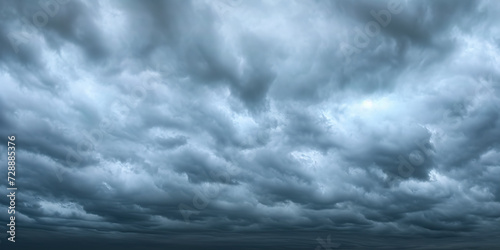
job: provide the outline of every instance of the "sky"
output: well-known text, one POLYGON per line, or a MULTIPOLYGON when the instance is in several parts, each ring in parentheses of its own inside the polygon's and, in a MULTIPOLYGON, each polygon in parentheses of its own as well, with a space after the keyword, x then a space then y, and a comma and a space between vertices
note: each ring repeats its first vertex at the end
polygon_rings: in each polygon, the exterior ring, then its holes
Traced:
POLYGON ((500 3, 496 1, 415 1, 398 0, 382 1, 188 0, 154 1, 0 0, 0 136, 0 161, 7 163, 7 136, 16 136, 16 243, 8 242, 9 204, 6 166, 2 172, 0 208, 0 249, 301 249, 493 249, 500 246, 500 93, 500 3))

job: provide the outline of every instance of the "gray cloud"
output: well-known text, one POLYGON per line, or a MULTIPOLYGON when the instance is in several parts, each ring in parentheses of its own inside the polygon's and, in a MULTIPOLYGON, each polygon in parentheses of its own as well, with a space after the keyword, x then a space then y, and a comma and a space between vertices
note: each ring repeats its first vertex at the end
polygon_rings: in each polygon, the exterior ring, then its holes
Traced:
MULTIPOLYGON (((311 249, 321 246, 316 239, 331 234, 331 240, 346 248, 415 249, 488 249, 499 244, 492 236, 499 233, 500 189, 498 184, 500 152, 499 78, 500 30, 497 26, 499 5, 492 1, 401 1, 397 12, 390 1, 181 1, 47 1, 9 1, 0 2, 0 72, 3 82, 0 97, 0 131, 3 136, 15 134, 17 138, 19 249, 40 242, 42 249, 54 244, 86 246, 88 238, 102 243, 102 248, 143 246, 142 250, 166 245, 175 249, 257 249, 311 249)), ((6 163, 6 144, 2 144, 0 158, 6 163)), ((0 199, 0 206, 6 211, 8 199, 0 199)), ((7 213, 0 213, 3 222, 8 220, 7 213)))

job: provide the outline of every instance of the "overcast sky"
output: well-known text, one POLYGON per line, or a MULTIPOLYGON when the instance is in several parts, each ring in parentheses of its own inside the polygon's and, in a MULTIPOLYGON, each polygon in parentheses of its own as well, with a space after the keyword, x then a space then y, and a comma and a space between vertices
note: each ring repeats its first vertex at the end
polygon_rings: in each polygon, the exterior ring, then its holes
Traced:
MULTIPOLYGON (((28 1, 0 0, 0 108, 1 162, 7 163, 6 135, 17 136, 17 243, 6 241, 7 197, 0 199, 1 249, 31 245, 49 249, 70 248, 121 249, 211 249, 400 249, 454 249, 499 246, 500 225, 500 70, 500 4, 496 1, 246 1, 242 0, 150 1, 28 1)), ((6 194, 6 171, 2 170, 1 193, 6 194)))

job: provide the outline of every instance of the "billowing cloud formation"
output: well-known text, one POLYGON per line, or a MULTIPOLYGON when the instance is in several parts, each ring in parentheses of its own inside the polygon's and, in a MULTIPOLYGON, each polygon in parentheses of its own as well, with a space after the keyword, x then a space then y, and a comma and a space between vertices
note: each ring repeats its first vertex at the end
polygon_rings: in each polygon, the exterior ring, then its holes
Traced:
MULTIPOLYGON (((391 249, 400 245, 441 248, 491 247, 500 243, 489 236, 499 234, 500 200, 500 116, 499 83, 500 33, 497 1, 249 1, 233 0, 207 1, 40 1, 1 1, 0 6, 0 72, 2 79, 0 129, 2 136, 17 135, 19 237, 21 244, 58 239, 64 245, 90 238, 118 246, 129 240, 149 245, 216 247, 234 249, 235 243, 264 248, 312 249, 325 243, 329 233, 341 247, 391 249), (409 243, 411 237, 429 237, 429 242, 409 243), (395 239, 389 243, 381 239, 389 235, 395 239)), ((0 158, 6 163, 7 148, 4 144, 0 158)), ((1 199, 2 212, 6 210, 8 199, 1 199)), ((7 221, 7 213, 0 213, 1 221, 7 221)))

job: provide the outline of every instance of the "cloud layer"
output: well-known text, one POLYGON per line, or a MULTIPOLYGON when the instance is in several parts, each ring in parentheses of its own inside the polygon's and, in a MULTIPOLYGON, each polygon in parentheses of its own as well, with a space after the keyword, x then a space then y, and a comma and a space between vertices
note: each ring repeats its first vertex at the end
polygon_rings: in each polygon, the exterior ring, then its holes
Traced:
MULTIPOLYGON (((45 1, 37 2, 8 0, 0 2, 0 73, 3 80, 0 95, 0 135, 17 135, 20 237, 26 237, 25 245, 41 238, 105 238, 108 242, 129 237, 140 242, 179 247, 194 239, 221 248, 239 243, 256 244, 252 235, 261 240, 260 249, 287 245, 291 249, 311 249, 320 245, 316 239, 331 234, 343 247, 362 248, 372 246, 389 249, 410 237, 428 237, 432 246, 446 248, 496 245, 488 237, 499 233, 500 201, 500 115, 499 84, 500 34, 497 1, 251 1, 231 0, 209 1, 45 1), (474 246, 455 237, 481 237, 474 246), (395 237, 391 243, 381 241, 381 235, 395 237), (179 235, 170 239, 156 240, 160 235, 179 235), (285 243, 293 235, 298 235, 295 243, 285 243)), ((5 145, 0 148, 2 162, 7 162, 5 145)), ((6 211, 7 199, 0 199, 1 210, 6 211)), ((7 221, 7 213, 0 213, 1 221, 7 221)))

